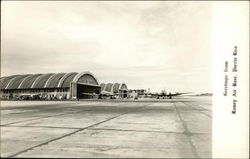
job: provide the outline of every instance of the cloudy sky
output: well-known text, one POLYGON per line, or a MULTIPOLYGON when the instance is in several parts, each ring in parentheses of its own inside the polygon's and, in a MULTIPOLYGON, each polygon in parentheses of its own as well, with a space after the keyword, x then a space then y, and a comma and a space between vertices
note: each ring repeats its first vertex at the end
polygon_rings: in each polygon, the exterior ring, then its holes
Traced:
POLYGON ((165 89, 168 91, 180 91, 211 92, 211 61, 212 57, 211 48, 211 18, 212 2, 193 2, 165 1, 153 2, 147 1, 135 2, 124 2, 106 1, 102 2, 78 1, 71 2, 63 1, 42 1, 38 2, 20 1, 15 2, 3 1, 1 7, 1 76, 5 76, 14 74, 37 73, 75 72, 90 71, 97 76, 100 82, 125 82, 129 88, 149 88, 153 91, 160 91, 165 89))

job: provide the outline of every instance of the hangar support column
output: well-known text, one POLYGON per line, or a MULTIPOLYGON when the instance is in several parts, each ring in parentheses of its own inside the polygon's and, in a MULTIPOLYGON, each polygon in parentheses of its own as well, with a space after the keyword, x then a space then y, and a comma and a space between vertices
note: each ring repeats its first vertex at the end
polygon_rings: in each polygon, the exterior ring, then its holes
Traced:
POLYGON ((73 82, 71 82, 70 93, 71 94, 70 97, 72 99, 77 99, 77 83, 73 82))

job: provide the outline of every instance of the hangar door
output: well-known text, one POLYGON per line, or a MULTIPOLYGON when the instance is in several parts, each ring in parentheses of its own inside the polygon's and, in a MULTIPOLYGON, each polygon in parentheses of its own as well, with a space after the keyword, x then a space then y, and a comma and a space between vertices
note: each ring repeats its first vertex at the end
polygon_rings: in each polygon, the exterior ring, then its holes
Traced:
POLYGON ((100 95, 101 88, 100 86, 90 85, 77 83, 77 99, 87 99, 98 98, 99 93, 100 95))

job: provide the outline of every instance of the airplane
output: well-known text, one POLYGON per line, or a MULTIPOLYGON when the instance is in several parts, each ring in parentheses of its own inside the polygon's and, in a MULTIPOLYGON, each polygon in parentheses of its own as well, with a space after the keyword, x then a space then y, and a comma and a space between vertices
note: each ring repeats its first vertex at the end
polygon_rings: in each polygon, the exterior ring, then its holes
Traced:
POLYGON ((187 92, 179 93, 177 92, 173 94, 170 92, 169 93, 169 94, 162 92, 164 93, 157 94, 159 93, 153 94, 151 93, 152 96, 156 96, 157 99, 160 99, 161 96, 164 100, 166 96, 167 97, 170 99, 172 99, 173 96, 179 96, 179 95, 192 93, 194 92, 187 92))
POLYGON ((105 99, 110 98, 111 99, 115 99, 115 95, 111 92, 105 91, 101 91, 101 93, 99 95, 99 99, 105 99))
POLYGON ((118 97, 124 94, 120 93, 117 93, 119 92, 114 93, 106 91, 101 91, 101 93, 99 95, 99 99, 105 99, 110 98, 111 99, 115 99, 120 98, 118 97))
POLYGON ((40 94, 36 94, 22 93, 24 94, 20 94, 17 98, 16 96, 16 99, 21 100, 29 100, 36 99, 40 99, 40 94))

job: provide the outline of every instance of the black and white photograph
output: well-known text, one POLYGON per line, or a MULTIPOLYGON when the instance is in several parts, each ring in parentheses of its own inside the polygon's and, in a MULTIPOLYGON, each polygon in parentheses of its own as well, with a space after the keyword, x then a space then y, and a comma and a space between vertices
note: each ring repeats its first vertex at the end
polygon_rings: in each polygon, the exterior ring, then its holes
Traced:
POLYGON ((0 87, 1 113, 0 137, 1 141, 1 157, 12 158, 218 158, 249 158, 249 127, 247 127, 249 116, 249 104, 246 99, 249 76, 246 72, 249 58, 249 36, 249 12, 249 2, 181 1, 1 1, 1 83, 0 87), (228 138, 232 139, 230 144, 228 138))

